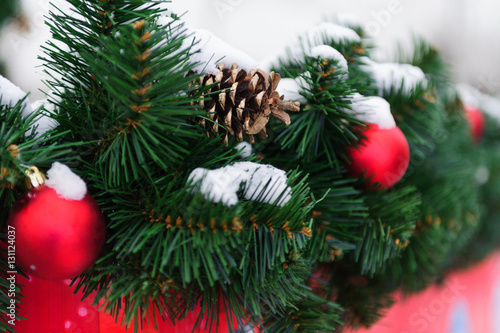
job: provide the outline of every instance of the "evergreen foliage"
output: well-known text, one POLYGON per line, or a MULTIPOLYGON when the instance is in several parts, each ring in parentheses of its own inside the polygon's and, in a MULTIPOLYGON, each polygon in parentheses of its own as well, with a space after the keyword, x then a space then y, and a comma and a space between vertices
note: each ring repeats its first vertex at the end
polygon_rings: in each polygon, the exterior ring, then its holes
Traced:
MULTIPOLYGON (((299 113, 292 114, 290 127, 270 119, 269 138, 253 145, 257 155, 242 158, 231 139, 229 146, 221 145, 221 137, 211 138, 196 123, 200 116, 210 121, 200 101, 222 93, 198 84, 201 73, 196 73, 185 28, 176 15, 162 11, 157 0, 68 0, 72 6, 71 13, 54 9, 48 21, 53 37, 43 49, 53 111, 40 110, 23 117, 24 99, 12 107, 0 105, 0 224, 5 225, 13 203, 26 191, 24 171, 34 164, 44 171, 56 160, 69 164, 80 174, 105 215, 108 234, 106 246, 96 264, 72 283, 107 312, 137 329, 150 318, 180 322, 189 311, 199 311, 198 324, 205 320, 207 328, 217 331, 221 320, 226 320, 232 332, 247 325, 268 332, 330 332, 343 325, 371 326, 392 303, 393 291, 416 292, 439 280, 449 270, 466 266, 487 256, 497 245, 499 234, 495 225, 499 212, 494 200, 498 198, 498 124, 488 126, 486 140, 479 148, 472 143, 461 102, 452 83, 447 66, 435 48, 417 39, 414 52, 399 59, 423 69, 428 83, 418 85, 408 94, 402 84, 379 92, 390 104, 392 114, 410 144, 410 166, 402 180, 390 189, 367 188, 367 178, 350 176, 348 149, 358 147, 365 136, 358 129, 367 126, 350 112, 356 93, 373 97, 379 90, 375 78, 366 70, 371 48, 361 27, 351 26, 362 38, 359 42, 339 41, 325 34, 320 40, 301 40, 304 57, 279 59, 278 73, 303 84, 300 93, 305 101, 299 113), (292 196, 285 204, 242 199, 232 206, 207 200, 188 179, 194 168, 217 169, 239 161, 265 162, 286 170, 292 196), (336 59, 310 56, 310 47, 325 44, 341 52, 350 64, 347 74, 336 59), (53 130, 37 136, 36 120, 43 115, 52 117, 59 125, 53 130), (478 167, 490 169, 490 181, 480 186, 476 179, 478 167)), ((6 313, 8 301, 6 276, 0 276, 0 313, 6 313)), ((243 199, 245 190, 243 185, 237 194, 243 199)), ((0 267, 6 268, 6 261, 0 256, 0 267)), ((273 187, 268 183, 260 196, 273 187)))

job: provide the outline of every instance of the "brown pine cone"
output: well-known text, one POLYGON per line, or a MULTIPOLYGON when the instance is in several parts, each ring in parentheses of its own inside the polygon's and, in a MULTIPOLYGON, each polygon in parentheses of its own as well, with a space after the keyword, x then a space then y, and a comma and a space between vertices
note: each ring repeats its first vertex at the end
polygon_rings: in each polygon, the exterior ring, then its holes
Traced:
POLYGON ((207 119, 199 118, 200 125, 210 133, 223 133, 224 143, 228 144, 228 135, 234 135, 237 141, 243 141, 243 134, 247 134, 249 143, 255 143, 254 135, 259 133, 262 138, 267 138, 266 127, 270 114, 288 126, 290 122, 290 116, 284 111, 300 111, 300 102, 285 101, 284 96, 280 96, 276 89, 281 79, 280 74, 272 72, 268 75, 262 70, 252 70, 248 73, 244 70, 238 69, 238 65, 234 64, 229 68, 224 69, 225 64, 221 62, 218 66, 219 71, 216 75, 208 74, 200 78, 201 85, 206 86, 216 85, 210 90, 205 93, 205 100, 201 102, 207 112, 207 119), (220 94, 211 94, 211 91, 218 91, 223 90, 220 94))

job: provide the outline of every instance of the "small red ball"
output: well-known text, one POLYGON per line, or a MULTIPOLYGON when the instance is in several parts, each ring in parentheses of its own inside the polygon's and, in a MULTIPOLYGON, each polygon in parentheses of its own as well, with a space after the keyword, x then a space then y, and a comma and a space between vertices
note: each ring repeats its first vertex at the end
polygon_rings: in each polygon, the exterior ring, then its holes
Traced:
POLYGON ((347 151, 351 162, 348 168, 349 172, 355 177, 359 177, 364 173, 368 180, 367 185, 371 186, 378 182, 379 185, 377 189, 386 189, 391 187, 399 181, 405 173, 409 164, 410 156, 409 146, 406 138, 402 131, 396 126, 389 129, 380 129, 377 125, 371 124, 361 129, 362 134, 366 137, 366 140, 362 140, 358 148, 351 148, 347 151))
POLYGON ((45 185, 30 190, 15 203, 8 220, 8 225, 14 227, 15 233, 15 254, 16 262, 27 273, 40 278, 49 279, 68 279, 79 275, 92 265, 98 257, 105 240, 105 227, 103 215, 94 199, 87 193, 82 200, 68 200, 59 196, 55 190, 45 185))
POLYGON ((473 140, 478 144, 482 139, 484 134, 485 128, 485 119, 483 113, 479 109, 475 107, 470 105, 466 105, 465 108, 466 113, 466 117, 470 125, 470 134, 473 140))

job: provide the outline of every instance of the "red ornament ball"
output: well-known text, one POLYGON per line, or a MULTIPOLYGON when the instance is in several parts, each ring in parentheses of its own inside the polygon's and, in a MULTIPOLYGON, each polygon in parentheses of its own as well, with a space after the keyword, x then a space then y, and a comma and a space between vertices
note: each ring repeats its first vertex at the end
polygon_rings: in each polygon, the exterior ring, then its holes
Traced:
POLYGON ((87 193, 82 200, 68 200, 58 195, 55 190, 45 185, 41 185, 30 190, 16 202, 9 217, 8 225, 15 228, 15 251, 16 263, 24 269, 27 273, 40 278, 49 279, 68 279, 79 275, 93 264, 99 255, 105 240, 105 227, 103 215, 94 199, 87 193))
POLYGON ((473 140, 478 144, 482 139, 484 134, 485 128, 485 119, 483 113, 479 109, 475 107, 470 105, 465 105, 466 118, 470 126, 470 134, 473 140))
POLYGON ((402 131, 396 126, 388 129, 380 129, 378 125, 370 124, 360 130, 367 140, 361 140, 360 144, 357 148, 351 148, 347 151, 351 162, 347 169, 355 178, 365 174, 365 178, 369 179, 367 183, 368 187, 379 183, 378 189, 386 189, 391 187, 399 181, 405 173, 409 164, 410 155, 409 146, 406 138, 402 131))

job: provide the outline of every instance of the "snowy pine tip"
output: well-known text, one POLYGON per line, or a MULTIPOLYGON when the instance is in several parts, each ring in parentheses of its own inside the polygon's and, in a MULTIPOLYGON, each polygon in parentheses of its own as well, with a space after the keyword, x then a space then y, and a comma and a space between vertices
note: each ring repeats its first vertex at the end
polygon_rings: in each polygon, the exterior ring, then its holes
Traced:
POLYGON ((186 48, 191 46, 191 54, 190 61, 197 64, 193 71, 201 73, 217 75, 218 71, 217 65, 221 63, 225 63, 225 68, 229 68, 233 64, 237 64, 239 68, 248 72, 252 69, 257 69, 259 64, 250 56, 244 52, 233 47, 208 31, 201 29, 187 31, 188 36, 183 43, 186 48))
POLYGON ((365 57, 361 60, 366 64, 359 67, 372 74, 378 88, 378 95, 382 96, 386 92, 390 92, 392 88, 394 92, 401 92, 407 95, 411 94, 418 86, 422 86, 424 89, 427 85, 427 81, 424 73, 420 68, 408 64, 390 63, 377 63, 368 58, 365 57))
POLYGON ((313 47, 310 52, 310 56, 315 57, 319 57, 322 59, 328 59, 337 61, 337 66, 341 69, 347 72, 348 70, 348 65, 347 61, 343 55, 338 51, 332 47, 327 45, 318 45, 320 46, 313 47))
POLYGON ((381 129, 388 129, 393 128, 396 124, 391 112, 389 103, 383 98, 374 96, 366 97, 356 93, 353 97, 351 106, 351 110, 345 110, 345 112, 354 115, 358 119, 366 123, 375 124, 381 129))
POLYGON ((55 190, 58 195, 63 198, 69 200, 82 200, 85 196, 87 192, 87 188, 85 183, 82 178, 77 175, 71 171, 69 167, 63 164, 58 162, 54 162, 51 167, 47 172, 48 179, 45 181, 45 185, 55 190))
POLYGON ((330 39, 336 43, 346 42, 355 43, 359 43, 361 40, 360 36, 353 30, 347 27, 333 23, 328 22, 324 22, 309 31, 302 36, 313 45, 320 45, 325 43, 330 39))
POLYGON ((291 198, 291 189, 287 184, 287 177, 285 172, 270 165, 263 165, 252 162, 238 162, 228 166, 213 170, 198 168, 192 171, 187 181, 194 186, 194 192, 200 192, 206 199, 216 203, 221 203, 230 207, 238 203, 239 199, 238 194, 243 184, 243 197, 247 200, 262 202, 284 206, 291 198))
MULTIPOLYGON (((7 79, 0 74, 0 105, 4 105, 6 106, 13 107, 21 100, 26 96, 26 93, 17 86, 7 79)), ((27 99, 24 102, 22 115, 26 117, 32 113, 32 108, 27 99)))

